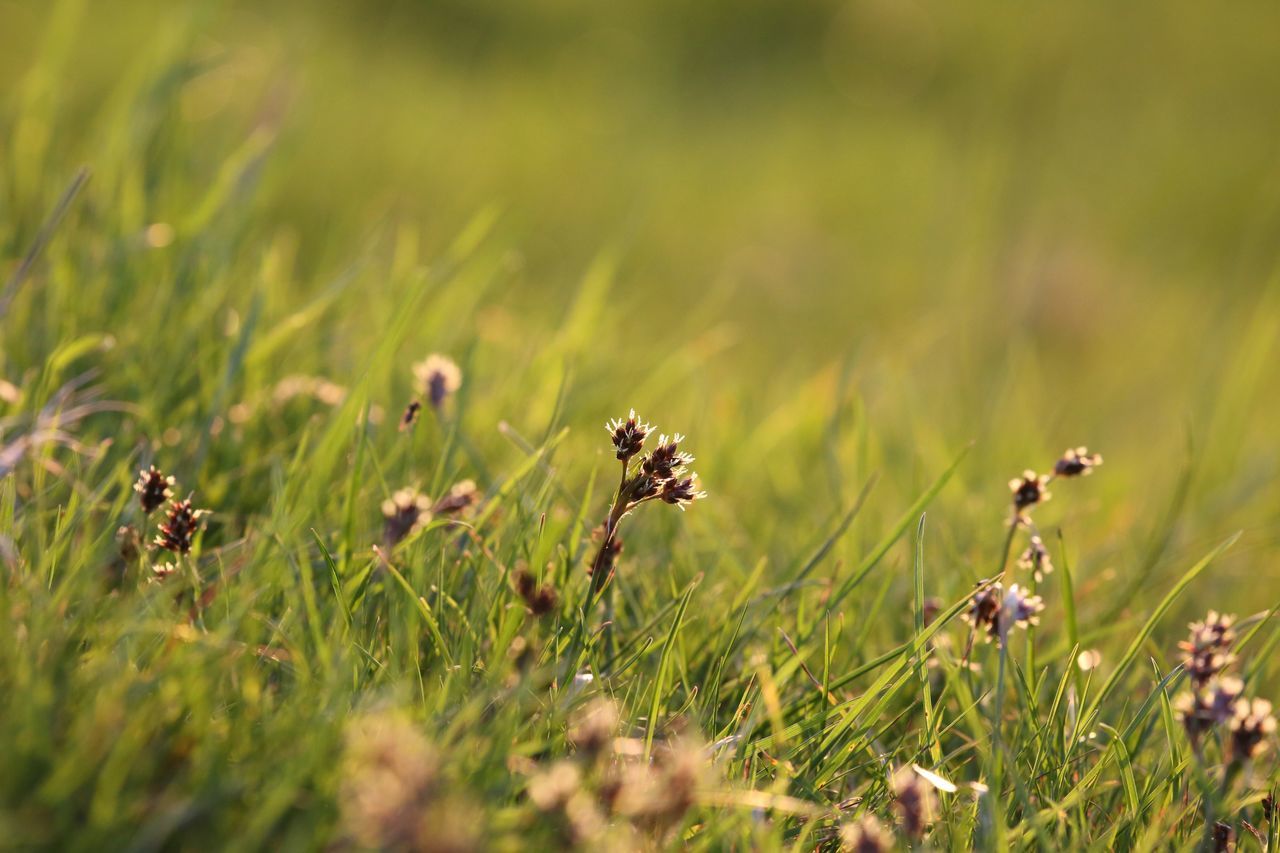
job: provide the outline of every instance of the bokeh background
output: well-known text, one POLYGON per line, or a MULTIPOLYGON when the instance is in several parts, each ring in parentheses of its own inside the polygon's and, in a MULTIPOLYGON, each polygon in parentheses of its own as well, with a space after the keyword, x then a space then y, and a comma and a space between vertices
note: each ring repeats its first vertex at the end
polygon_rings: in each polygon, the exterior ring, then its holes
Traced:
MULTIPOLYGON (((483 230, 483 271, 450 300, 430 301, 404 360, 438 348, 463 360, 473 401, 468 424, 481 450, 509 446, 492 426, 503 419, 530 435, 569 425, 568 482, 581 482, 598 458, 599 423, 635 404, 650 418, 691 433, 713 496, 700 535, 788 566, 874 470, 882 475, 876 499, 850 537, 850 558, 970 441, 975 445, 934 521, 956 592, 968 584, 998 540, 1007 478, 1082 442, 1105 452, 1107 466, 1066 518, 1085 557, 1086 593, 1106 598, 1143 572, 1175 571, 1237 528, 1247 533, 1213 582, 1220 607, 1260 608, 1258 578, 1272 598, 1280 529, 1277 447, 1280 309, 1280 117, 1275 90, 1280 5, 1254 1, 1223 10, 1197 2, 1035 4, 722 0, 620 4, 585 2, 0 2, 0 244, 7 273, 79 164, 95 171, 77 220, 120 223, 83 252, 99 260, 14 312, 3 331, 11 379, 78 335, 108 331, 116 342, 114 391, 168 394, 169 411, 147 410, 146 434, 235 401, 237 389, 219 389, 223 358, 256 303, 264 330, 283 322, 307 330, 250 361, 256 383, 307 371, 349 385, 398 307, 397 275, 440 260, 483 230), (118 313, 137 303, 183 304, 205 318, 219 344, 144 358, 166 327, 130 328, 118 313), (227 270, 215 292, 191 285, 208 264, 227 270), (162 245, 139 261, 148 233, 162 245)), ((187 434, 173 440, 204 462, 205 492, 254 510, 253 462, 220 480, 218 445, 187 434)), ((380 398, 393 413, 407 394, 408 369, 380 398)))

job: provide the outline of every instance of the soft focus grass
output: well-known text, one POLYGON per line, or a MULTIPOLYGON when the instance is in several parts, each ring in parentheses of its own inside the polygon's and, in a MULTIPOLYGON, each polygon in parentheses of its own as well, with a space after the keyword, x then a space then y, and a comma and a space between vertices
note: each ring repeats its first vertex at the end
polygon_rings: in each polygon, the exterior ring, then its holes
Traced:
MULTIPOLYGON (((486 845, 551 844, 553 830, 526 805, 516 756, 546 762, 565 753, 564 720, 594 691, 621 701, 628 735, 665 737, 682 720, 708 740, 741 735, 721 756, 722 780, 685 824, 685 840, 703 848, 813 846, 825 828, 744 796, 761 790, 827 809, 852 796, 886 818, 885 772, 913 760, 954 780, 1000 786, 946 797, 934 845, 1147 847, 1198 843, 1201 790, 1158 690, 1185 622, 1210 607, 1253 615, 1279 602, 1280 488, 1277 484, 1280 172, 1271 79, 1277 8, 1247 3, 1226 17, 1193 3, 1010 10, 990 4, 659 4, 628 10, 584 4, 300 4, 0 3, 0 278, 10 280, 81 165, 92 174, 20 286, 0 325, 1 447, 0 833, 15 847, 317 848, 340 836, 336 803, 345 722, 372 707, 402 707, 444 753, 450 783, 482 812, 486 845), (992 748, 993 652, 971 679, 952 672, 926 712, 909 644, 917 633, 915 557, 922 552, 922 594, 957 602, 998 560, 1010 477, 1082 442, 1108 457, 1097 477, 1062 485, 1037 516, 1058 560, 1033 650, 1012 644, 1002 764, 992 748), (601 424, 631 407, 688 439, 711 499, 681 515, 657 506, 632 518, 617 586, 619 659, 567 657, 581 628, 588 530, 601 518, 615 472, 601 424), (141 584, 138 565, 110 589, 117 526, 141 522, 129 488, 139 467, 155 461, 214 512, 192 568, 163 587, 141 584), (492 500, 471 546, 433 529, 394 556, 414 597, 374 562, 382 499, 407 483, 433 493, 471 476, 492 500), (447 412, 401 435, 394 422, 412 393, 410 363, 436 350, 454 356, 466 379, 447 412), (549 574, 564 602, 553 619, 525 619, 504 573, 520 560, 549 574), (57 392, 78 377, 111 407, 63 426, 70 444, 25 443, 82 401, 57 392), (350 390, 342 404, 274 399, 281 379, 319 375, 350 390), (518 635, 544 651, 544 671, 513 682, 508 650, 518 635), (1237 530, 1243 533, 1139 634, 1183 574, 1237 530), (785 631, 839 704, 827 709, 781 633, 785 631), (968 447, 917 533, 922 496, 968 447), (1074 644, 1102 653, 1091 674, 1073 666, 1074 644), (213 584, 218 595, 189 623, 187 601, 213 584), (600 676, 586 692, 566 688, 577 668, 600 676), (868 482, 868 498, 841 536, 842 520, 868 482), (1058 583, 1070 564, 1073 602, 1058 583)), ((1269 623, 1246 648, 1252 694, 1275 695, 1269 623)), ((1275 776, 1270 757, 1236 793, 1247 801, 1275 776)))

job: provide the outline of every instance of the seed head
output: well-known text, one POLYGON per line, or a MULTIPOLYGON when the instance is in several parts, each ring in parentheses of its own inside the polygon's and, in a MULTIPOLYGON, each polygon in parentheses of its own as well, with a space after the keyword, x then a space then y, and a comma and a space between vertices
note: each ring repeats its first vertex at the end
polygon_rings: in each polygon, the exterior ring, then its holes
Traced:
POLYGON ((1189 624, 1190 632, 1188 640, 1179 643, 1179 649, 1184 652, 1183 663, 1194 686, 1202 687, 1232 663, 1236 659, 1230 650, 1236 639, 1234 628, 1235 617, 1221 614, 1211 610, 1203 621, 1189 624))
POLYGON ((447 399, 459 389, 462 383, 462 373, 457 364, 449 358, 438 353, 429 355, 424 361, 414 364, 413 369, 420 392, 424 394, 434 409, 439 410, 447 399))
POLYGON ((617 459, 626 462, 640 452, 647 437, 652 429, 650 425, 639 420, 634 409, 631 409, 627 419, 614 419, 606 423, 606 429, 610 434, 612 443, 615 449, 617 459))
POLYGON ((1081 446, 1073 449, 1068 449, 1055 465, 1054 472, 1056 476, 1065 477, 1085 476, 1091 474, 1094 468, 1102 464, 1103 460, 1101 455, 1096 453, 1089 453, 1086 447, 1081 446))
POLYGON ((1023 569, 1030 570, 1034 578, 1038 582, 1042 581, 1044 576, 1052 572, 1053 568, 1048 550, 1046 549, 1040 536, 1033 534, 1030 538, 1028 547, 1022 553, 1018 560, 1018 566, 1023 569))
POLYGON ((706 499, 706 492, 697 488, 697 475, 693 473, 690 477, 679 479, 671 479, 664 482, 662 488, 660 496, 663 501, 676 506, 682 510, 688 505, 697 500, 706 499))
POLYGON ((847 853, 887 853, 895 848, 892 833, 884 827, 882 823, 871 814, 864 814, 859 821, 844 824, 840 830, 841 850, 847 853))
POLYGON ((415 489, 408 487, 395 491, 392 497, 384 501, 381 508, 384 519, 384 530, 383 537, 388 547, 393 547, 412 533, 423 528, 430 522, 432 502, 429 497, 420 493, 415 489))
POLYGON ((207 514, 207 510, 193 508, 190 499, 180 501, 172 501, 167 512, 166 523, 161 523, 155 543, 158 547, 177 553, 185 554, 190 552, 194 536, 200 525, 199 519, 207 514))
POLYGON ((913 839, 922 838, 928 825, 933 821, 937 811, 937 801, 933 788, 924 781, 910 767, 901 767, 895 773, 892 780, 892 787, 895 797, 894 806, 900 817, 904 832, 913 839))
POLYGON ((678 433, 670 439, 665 435, 660 435, 658 446, 642 460, 641 470, 659 482, 677 478, 685 472, 688 465, 694 461, 694 456, 679 450, 679 443, 685 438, 678 433))
POLYGON ((1276 721, 1272 713, 1271 702, 1261 699, 1248 700, 1243 698, 1236 701, 1231 718, 1228 723, 1231 734, 1231 747, 1233 757, 1242 761, 1251 759, 1260 753, 1265 746, 1264 739, 1276 732, 1276 721))
POLYGON ((1037 475, 1033 470, 1026 470, 1021 478, 1012 479, 1009 484, 1013 497, 1014 507, 1018 512, 1049 500, 1052 496, 1046 489, 1050 478, 1046 475, 1037 475))
POLYGON ((141 471, 138 481, 134 484, 134 490, 138 493, 140 505, 145 513, 149 514, 161 506, 172 497, 175 484, 174 477, 165 475, 153 465, 147 469, 141 471))
POLYGON ((969 609, 962 617, 977 630, 982 630, 985 642, 995 638, 1000 643, 1012 628, 1038 624, 1039 620, 1038 614, 1044 607, 1040 596, 1030 595, 1017 584, 1012 584, 1006 594, 1001 583, 997 582, 977 591, 972 598, 969 609))

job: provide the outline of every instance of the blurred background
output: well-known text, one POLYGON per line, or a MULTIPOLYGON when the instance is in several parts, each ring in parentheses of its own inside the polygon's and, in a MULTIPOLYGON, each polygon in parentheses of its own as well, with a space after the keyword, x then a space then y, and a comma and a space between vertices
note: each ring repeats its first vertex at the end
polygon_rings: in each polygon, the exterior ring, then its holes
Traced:
MULTIPOLYGON (((585 2, 19 2, 0 0, 4 261, 10 270, 78 164, 95 168, 88 206, 164 243, 199 247, 198 259, 255 257, 216 295, 183 292, 182 264, 150 265, 66 298, 111 300, 174 291, 207 306, 211 326, 245 315, 259 274, 286 283, 260 290, 266 321, 288 317, 354 268, 357 290, 299 322, 316 322, 324 341, 282 350, 282 362, 347 382, 394 307, 377 299, 390 286, 359 268, 363 257, 444 258, 469 227, 488 226, 493 261, 472 314, 425 319, 422 346, 466 356, 476 395, 509 392, 490 412, 536 433, 558 410, 583 449, 599 443, 598 423, 635 405, 659 423, 692 432, 723 525, 771 500, 810 537, 873 469, 885 473, 884 516, 897 512, 970 440, 976 447, 949 502, 953 528, 971 518, 983 533, 951 532, 956 560, 997 536, 1007 478, 1082 442, 1105 452, 1108 468, 1087 490, 1111 515, 1090 537, 1119 572, 1140 561, 1166 513, 1179 513, 1174 556, 1197 555, 1238 527, 1248 532, 1227 571, 1245 578, 1274 563, 1280 537, 1277 473, 1280 185, 1280 114, 1275 97, 1280 5, 1253 1, 1222 11, 1197 2, 1005 5, 866 0, 585 2), (553 357, 567 382, 528 381, 524 369, 553 357), (1190 458, 1194 472, 1184 505, 1176 497, 1190 458), (589 327, 566 344, 561 329, 589 327)), ((93 325, 69 315, 5 332, 16 371, 14 336, 61 338, 93 325)), ((769 521, 739 535, 768 551, 778 532, 769 521)))

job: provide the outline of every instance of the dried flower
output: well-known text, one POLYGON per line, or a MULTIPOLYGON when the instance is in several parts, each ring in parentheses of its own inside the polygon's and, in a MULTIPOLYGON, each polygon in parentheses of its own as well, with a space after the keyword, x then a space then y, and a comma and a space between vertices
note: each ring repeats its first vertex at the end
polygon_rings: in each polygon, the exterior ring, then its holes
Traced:
POLYGON ((844 824, 840 830, 841 849, 847 853, 887 853, 894 848, 892 833, 884 827, 882 823, 871 814, 865 814, 857 822, 844 824))
POLYGON ((457 364, 447 357, 439 354, 432 354, 423 361, 414 365, 413 370, 420 390, 427 398, 434 409, 439 410, 447 398, 457 391, 462 383, 462 373, 457 364))
POLYGON ((524 567, 519 567, 513 574, 513 579, 518 593, 534 616, 542 616, 554 610, 558 602, 558 596, 554 587, 549 582, 538 586, 537 579, 524 567))
POLYGON ((185 554, 190 552, 194 536, 200 525, 199 519, 209 512, 206 510, 193 508, 190 498, 182 501, 172 501, 168 510, 166 523, 161 524, 155 542, 158 547, 177 553, 185 554))
POLYGON ((1090 454, 1085 446, 1072 449, 1068 449, 1055 465, 1054 472, 1056 476, 1065 477, 1083 476, 1091 474, 1094 468, 1102 464, 1103 460, 1100 454, 1095 453, 1090 454))
POLYGON ((1023 551, 1018 560, 1018 566, 1023 569, 1030 570, 1034 578, 1038 582, 1042 581, 1044 576, 1052 572, 1053 568, 1049 553, 1039 535, 1033 534, 1030 538, 1028 547, 1023 551))
POLYGON ((1264 748, 1264 739, 1276 731, 1276 721, 1272 713, 1272 706, 1270 702, 1262 699, 1242 699, 1236 701, 1228 726, 1231 732, 1231 748, 1234 759, 1242 761, 1252 759, 1264 748))
POLYGON ((922 838, 929 823, 933 821, 937 812, 937 800, 933 788, 922 780, 909 766, 897 769, 892 779, 892 787, 895 797, 894 806, 900 817, 904 832, 913 839, 922 838))
POLYGON ((459 513, 475 504, 480 497, 474 480, 466 479, 456 483, 445 496, 441 497, 431 508, 432 514, 445 515, 459 513))
POLYGON ((642 448, 647 436, 651 430, 650 425, 639 420, 634 409, 631 409, 627 420, 614 419, 606 423, 606 429, 610 434, 612 443, 616 452, 616 458, 621 461, 626 462, 636 455, 642 448))
POLYGON ((1009 486, 1012 493, 1015 510, 1020 513, 1025 509, 1050 500, 1051 495, 1046 489, 1050 478, 1046 475, 1037 475, 1034 471, 1027 469, 1021 478, 1016 478, 1010 481, 1009 486))
POLYGON ((381 508, 384 519, 384 527, 383 538, 388 547, 393 547, 411 534, 423 528, 430 522, 432 502, 429 497, 423 495, 413 488, 407 487, 396 491, 391 498, 384 501, 381 508))
POLYGON ((416 423, 421 407, 421 403, 417 400, 413 400, 407 406, 400 421, 399 430, 403 432, 411 428, 416 423))
POLYGON ((1230 650, 1236 638, 1234 627, 1235 617, 1210 610, 1203 621, 1191 623, 1189 639, 1178 644, 1179 649, 1184 652, 1183 663, 1193 684, 1197 687, 1202 687, 1232 663, 1236 659, 1230 650))
POLYGON ((153 465, 141 472, 138 480, 134 486, 134 490, 138 493, 140 505, 145 513, 149 514, 161 506, 172 497, 175 484, 174 477, 165 475, 153 465))

